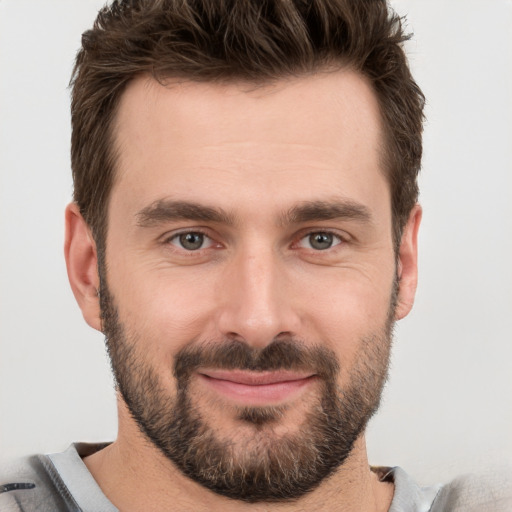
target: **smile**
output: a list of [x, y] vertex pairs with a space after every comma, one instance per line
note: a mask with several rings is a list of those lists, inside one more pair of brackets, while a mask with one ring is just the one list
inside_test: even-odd
[[198, 372], [200, 379], [204, 385], [225, 397], [242, 405], [249, 406], [255, 406], [276, 405], [297, 397], [305, 388], [316, 380], [316, 374], [310, 374], [283, 371], [271, 372], [254, 372], [235, 370], [202, 370]]

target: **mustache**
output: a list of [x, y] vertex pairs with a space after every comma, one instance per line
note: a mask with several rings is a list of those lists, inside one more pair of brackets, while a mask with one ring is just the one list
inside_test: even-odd
[[339, 364], [333, 351], [323, 346], [307, 346], [303, 341], [290, 338], [279, 338], [262, 348], [252, 347], [243, 342], [234, 340], [228, 340], [216, 342], [210, 342], [199, 345], [183, 347], [176, 355], [173, 373], [178, 382], [187, 381], [190, 375], [200, 367], [234, 370], [260, 371], [293, 370], [311, 372], [328, 381], [332, 381], [339, 371]]

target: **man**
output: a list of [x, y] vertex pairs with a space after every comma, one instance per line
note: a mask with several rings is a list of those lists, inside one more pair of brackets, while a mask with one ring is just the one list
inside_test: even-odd
[[105, 334], [118, 389], [119, 436], [113, 444], [98, 446], [76, 444], [65, 453], [28, 459], [6, 480], [0, 498], [8, 510], [443, 510], [454, 499], [449, 487], [419, 489], [401, 469], [368, 468], [363, 431], [378, 405], [387, 370], [393, 323], [410, 312], [416, 287], [418, 229], [422, 212], [417, 203], [416, 177], [420, 163], [423, 96], [410, 76], [401, 46], [404, 39], [398, 19], [388, 12], [384, 2], [181, 2], [141, 0], [115, 3], [101, 12], [93, 30], [85, 34], [74, 77], [72, 157], [76, 201], [67, 208], [66, 258], [71, 286], [87, 322]]

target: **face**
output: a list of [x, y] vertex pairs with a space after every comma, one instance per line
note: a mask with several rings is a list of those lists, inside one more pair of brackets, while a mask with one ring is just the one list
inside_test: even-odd
[[220, 494], [250, 501], [295, 498], [314, 487], [343, 463], [376, 408], [386, 376], [393, 320], [396, 316], [395, 299], [401, 300], [393, 245], [390, 192], [380, 160], [382, 138], [378, 104], [368, 84], [355, 73], [340, 70], [258, 88], [245, 85], [175, 83], [165, 87], [149, 79], [138, 79], [129, 86], [121, 101], [116, 126], [119, 159], [109, 209], [105, 264], [100, 270], [103, 326], [120, 392], [140, 430], [185, 474]]

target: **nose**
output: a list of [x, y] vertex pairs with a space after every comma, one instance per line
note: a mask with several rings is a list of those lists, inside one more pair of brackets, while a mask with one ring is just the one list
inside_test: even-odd
[[300, 316], [295, 306], [296, 302], [290, 280], [284, 267], [285, 263], [270, 249], [260, 249], [245, 252], [232, 261], [223, 281], [219, 299], [218, 327], [224, 338], [240, 340], [255, 348], [263, 348], [277, 338], [285, 336], [299, 336]]

